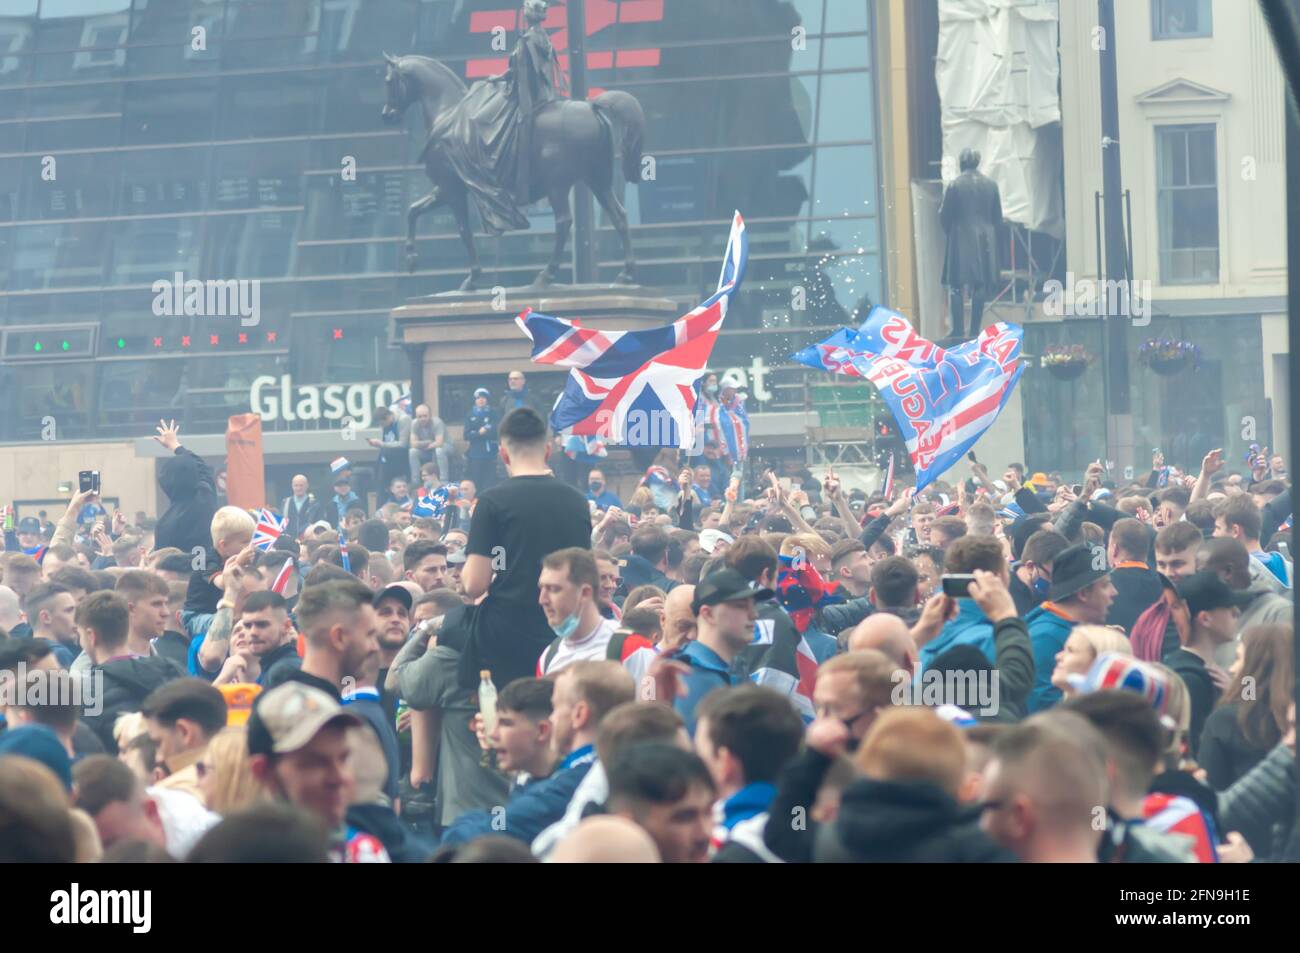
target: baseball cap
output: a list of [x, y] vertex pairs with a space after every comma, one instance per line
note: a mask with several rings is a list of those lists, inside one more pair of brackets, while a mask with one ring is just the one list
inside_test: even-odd
[[759, 587], [735, 569], [726, 568], [716, 571], [700, 582], [696, 589], [692, 604], [692, 611], [697, 614], [701, 607], [742, 599], [768, 600], [774, 597], [773, 590]]
[[490, 391], [484, 387], [480, 387], [475, 390], [473, 396], [476, 398], [480, 396], [486, 397], [490, 396]]
[[333, 526], [328, 522], [324, 520], [318, 520], [308, 527], [309, 531], [314, 532], [323, 529], [329, 531], [333, 531]]
[[389, 585], [379, 592], [378, 596], [373, 600], [376, 606], [383, 600], [387, 598], [393, 598], [400, 602], [409, 612], [413, 604], [413, 599], [409, 590], [404, 586], [395, 583]]
[[1179, 597], [1187, 602], [1190, 614], [1194, 618], [1199, 612], [1229, 607], [1243, 607], [1251, 602], [1251, 596], [1246, 593], [1231, 589], [1215, 572], [1202, 571], [1191, 575], [1181, 580], [1175, 587]]
[[714, 551], [717, 543], [722, 540], [729, 545], [734, 543], [734, 538], [728, 534], [718, 529], [705, 529], [699, 535], [699, 541], [701, 550], [711, 555]]
[[21, 534], [37, 534], [41, 532], [41, 525], [39, 519], [29, 516], [21, 518], [17, 525], [17, 532]]
[[321, 689], [291, 680], [263, 693], [254, 706], [248, 724], [249, 755], [291, 753], [305, 747], [324, 728], [335, 723], [358, 727], [362, 722]]
[[467, 563], [467, 556], [463, 549], [449, 551], [446, 558], [448, 565], [461, 565]]

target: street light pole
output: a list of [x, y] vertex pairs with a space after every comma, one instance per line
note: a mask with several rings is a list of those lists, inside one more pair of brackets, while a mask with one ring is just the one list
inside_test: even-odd
[[[1294, 345], [1300, 335], [1300, 114], [1297, 110], [1300, 105], [1300, 30], [1297, 26], [1297, 17], [1300, 13], [1300, 0], [1260, 0], [1290, 92], [1285, 105], [1287, 175], [1286, 182], [1288, 285], [1288, 393], [1292, 393], [1300, 374], [1300, 357]], [[1288, 415], [1290, 423], [1290, 448], [1293, 458], [1300, 445], [1300, 414], [1295, 414], [1294, 407]], [[1293, 663], [1296, 671], [1300, 671], [1300, 639], [1293, 639]], [[1295, 681], [1293, 701], [1300, 704], [1300, 680]], [[1293, 631], [1300, 627], [1300, 608], [1293, 615]], [[1297, 791], [1296, 822], [1300, 826], [1300, 791]], [[1293, 862], [1296, 857], [1284, 857]]]
[[[1107, 411], [1107, 455], [1121, 466], [1130, 459], [1135, 464], [1131, 426], [1130, 382], [1128, 350], [1128, 293], [1130, 276], [1124, 227], [1122, 175], [1120, 157], [1119, 119], [1114, 0], [1098, 0], [1101, 127], [1102, 139], [1104, 270], [1106, 283], [1098, 292], [1102, 306], [1104, 365]], [[1107, 292], [1108, 288], [1124, 289], [1113, 296]]]

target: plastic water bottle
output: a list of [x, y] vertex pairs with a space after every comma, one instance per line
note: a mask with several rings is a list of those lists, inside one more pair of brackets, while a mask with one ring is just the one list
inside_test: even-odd
[[493, 732], [497, 724], [497, 691], [492, 681], [489, 670], [480, 670], [481, 682], [478, 690], [479, 708], [483, 722], [484, 734], [490, 736]]

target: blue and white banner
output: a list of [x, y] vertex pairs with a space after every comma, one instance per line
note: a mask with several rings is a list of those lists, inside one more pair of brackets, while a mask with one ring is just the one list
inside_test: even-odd
[[917, 477], [917, 491], [924, 488], [964, 455], [994, 421], [1011, 394], [1023, 370], [1019, 360], [1023, 338], [1022, 327], [1004, 322], [985, 328], [978, 337], [947, 350], [919, 336], [904, 315], [877, 305], [857, 331], [844, 327], [830, 337], [793, 355], [794, 360], [812, 367], [873, 382], [894, 415], [907, 446]]

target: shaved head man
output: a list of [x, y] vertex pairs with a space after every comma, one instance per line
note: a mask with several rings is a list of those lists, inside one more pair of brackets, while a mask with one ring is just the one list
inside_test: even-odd
[[887, 613], [873, 613], [856, 626], [849, 637], [848, 646], [850, 652], [873, 649], [884, 653], [896, 667], [905, 670], [910, 675], [915, 673], [918, 655], [915, 643], [906, 624], [897, 616]]
[[981, 828], [1000, 845], [1028, 863], [1066, 862], [1079, 863], [1097, 862], [1102, 831], [1095, 823], [1098, 809], [1109, 803], [1104, 738], [1087, 720], [1072, 712], [1057, 711], [1037, 715], [1000, 734], [993, 745], [993, 757], [985, 768]]
[[655, 842], [645, 830], [627, 818], [609, 815], [599, 815], [585, 819], [566, 837], [558, 844], [548, 860], [553, 863], [661, 863], [661, 858]]
[[292, 490], [295, 497], [301, 498], [305, 496], [309, 487], [309, 483], [308, 479], [305, 475], [299, 474], [293, 477], [291, 483]]
[[662, 655], [680, 648], [696, 638], [696, 620], [691, 608], [696, 586], [685, 584], [676, 586], [666, 594], [660, 616], [662, 638], [659, 647]]

